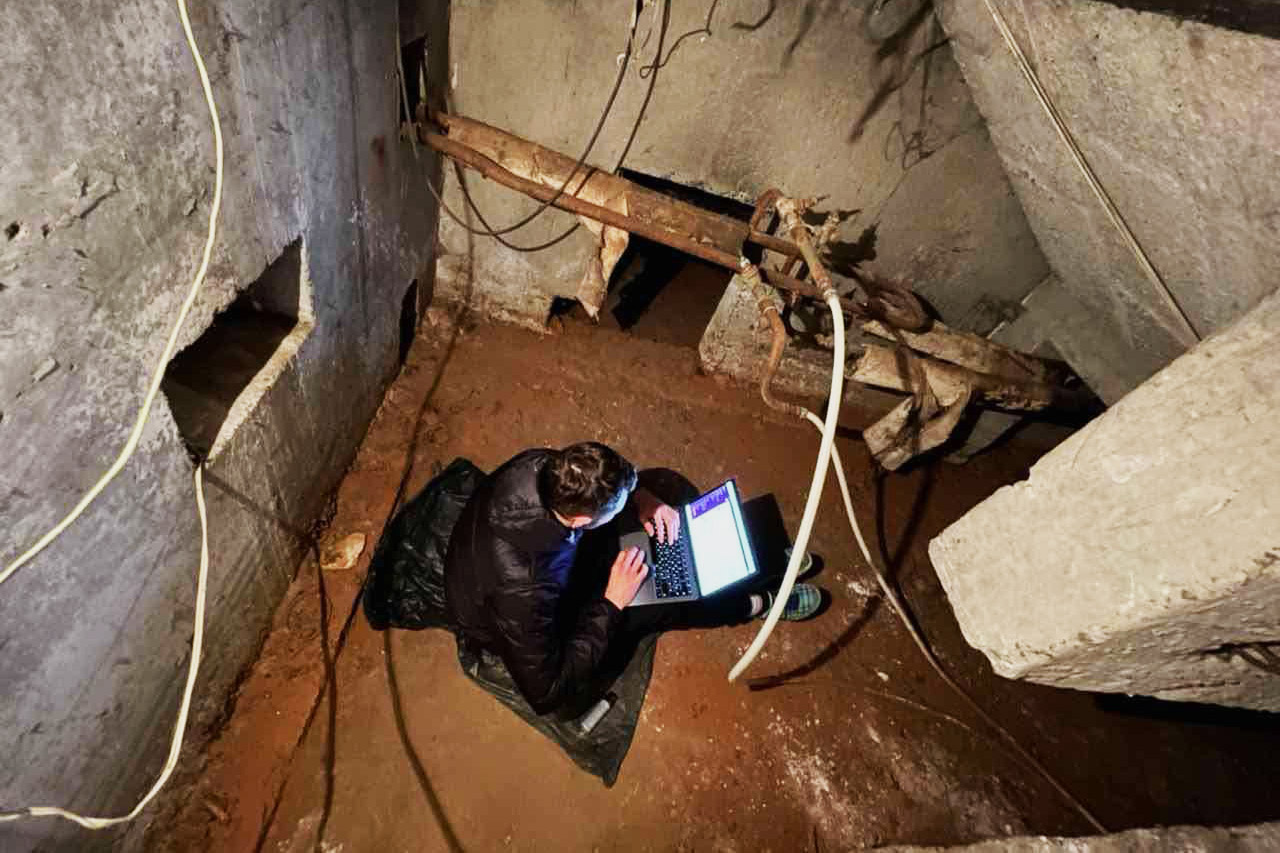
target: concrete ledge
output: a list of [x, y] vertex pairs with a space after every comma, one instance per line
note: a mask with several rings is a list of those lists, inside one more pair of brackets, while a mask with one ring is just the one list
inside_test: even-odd
[[1001, 675], [1080, 689], [1141, 694], [1280, 711], [1280, 681], [1240, 660], [1213, 654], [1226, 645], [1277, 641], [1280, 631], [1280, 363], [1273, 356], [1280, 324], [1280, 295], [1273, 295], [1237, 324], [1184, 355], [1036, 464], [1026, 481], [1002, 489], [938, 536], [929, 551], [968, 642], [984, 652]]

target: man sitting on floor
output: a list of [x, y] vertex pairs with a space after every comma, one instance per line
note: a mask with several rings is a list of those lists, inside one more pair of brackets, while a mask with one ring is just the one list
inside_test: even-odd
[[[687, 603], [628, 608], [648, 573], [643, 553], [637, 549], [619, 550], [619, 529], [641, 523], [652, 538], [674, 542], [680, 535], [680, 514], [653, 492], [675, 502], [697, 496], [688, 485], [674, 486], [658, 472], [637, 473], [625, 459], [606, 445], [587, 441], [560, 450], [536, 449], [522, 452], [495, 471], [474, 493], [454, 528], [446, 557], [445, 578], [447, 604], [460, 640], [499, 655], [533, 711], [545, 715], [597, 692], [636, 638], [655, 631], [736, 624], [763, 614], [772, 604], [772, 595], [727, 592]], [[813, 616], [821, 603], [821, 592], [807, 584], [796, 584], [782, 618], [795, 621]]]

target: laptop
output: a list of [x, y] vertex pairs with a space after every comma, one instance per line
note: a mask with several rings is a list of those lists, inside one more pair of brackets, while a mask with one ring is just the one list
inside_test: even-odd
[[649, 573], [630, 607], [693, 601], [719, 592], [758, 576], [759, 569], [744, 519], [741, 501], [735, 480], [731, 479], [680, 508], [681, 526], [676, 543], [660, 543], [642, 530], [621, 536], [621, 548], [638, 547], [644, 552]]

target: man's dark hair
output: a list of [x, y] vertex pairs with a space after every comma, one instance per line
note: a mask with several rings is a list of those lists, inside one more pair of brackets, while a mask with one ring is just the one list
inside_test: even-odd
[[538, 486], [539, 494], [545, 506], [565, 517], [594, 515], [622, 488], [628, 485], [634, 476], [632, 466], [615, 451], [599, 442], [581, 442], [552, 453], [539, 472]]

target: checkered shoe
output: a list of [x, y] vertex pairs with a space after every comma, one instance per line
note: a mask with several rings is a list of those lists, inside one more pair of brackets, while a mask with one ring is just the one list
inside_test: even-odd
[[[797, 575], [797, 579], [804, 579], [815, 573], [814, 570], [814, 555], [810, 552], [805, 552], [801, 560]], [[792, 545], [785, 548], [785, 554], [788, 564], [792, 556], [793, 550]]]
[[[822, 603], [822, 594], [818, 587], [805, 583], [796, 583], [793, 588], [780, 619], [788, 621], [802, 621], [810, 618], [816, 614]], [[765, 593], [765, 605], [758, 617], [765, 618], [774, 604], [774, 593], [770, 591]]]

